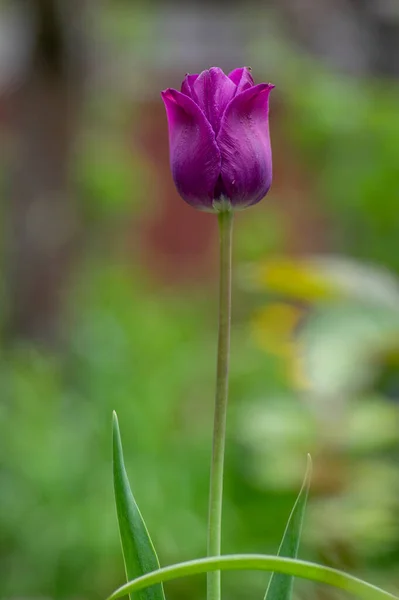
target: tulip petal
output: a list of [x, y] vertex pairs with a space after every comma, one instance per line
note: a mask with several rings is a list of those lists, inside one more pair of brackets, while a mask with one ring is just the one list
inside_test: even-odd
[[242, 207], [248, 206], [256, 203], [264, 197], [270, 188], [272, 179], [272, 160], [268, 119], [268, 105], [269, 93], [274, 86], [270, 84], [258, 84], [235, 96], [226, 109], [217, 138], [217, 143], [222, 157], [221, 175], [224, 187], [233, 206]]
[[249, 67], [244, 67], [242, 68], [238, 68], [232, 71], [228, 76], [233, 82], [237, 87], [237, 94], [249, 88], [254, 86], [254, 81], [252, 77], [251, 72]]
[[169, 133], [170, 159], [172, 174], [177, 190], [186, 202], [198, 208], [211, 208], [214, 197], [214, 189], [220, 173], [221, 160], [214, 133], [210, 124], [202, 111], [191, 98], [173, 88], [161, 92], [167, 114]]
[[193, 85], [199, 75], [197, 74], [186, 74], [181, 87], [181, 92], [190, 97], [195, 101], [196, 101], [196, 97], [193, 96]]
[[236, 87], [232, 80], [219, 68], [213, 66], [211, 69], [203, 71], [194, 82], [193, 89], [195, 96], [191, 96], [200, 107], [213, 128], [214, 132], [217, 134], [220, 128], [221, 119], [228, 104], [232, 99], [236, 92]]

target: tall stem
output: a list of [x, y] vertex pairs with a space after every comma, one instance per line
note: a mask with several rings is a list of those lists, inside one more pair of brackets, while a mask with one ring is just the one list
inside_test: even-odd
[[[219, 319], [216, 392], [215, 403], [212, 460], [211, 466], [208, 529], [208, 556], [218, 556], [221, 552], [221, 529], [224, 461], [226, 426], [226, 418], [228, 399], [228, 379], [230, 344], [231, 301], [232, 244], [232, 236], [233, 214], [232, 210], [223, 210], [218, 214], [220, 242], [220, 264]], [[207, 573], [207, 600], [221, 600], [221, 582], [220, 571]]]

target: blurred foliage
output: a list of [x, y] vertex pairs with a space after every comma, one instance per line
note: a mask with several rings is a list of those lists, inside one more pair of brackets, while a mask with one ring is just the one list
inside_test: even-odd
[[[3, 401], [1, 412], [1, 437], [3, 441], [1, 513], [5, 543], [2, 547], [1, 576], [3, 594], [45, 594], [58, 597], [80, 594], [85, 597], [103, 595], [124, 578], [112, 492], [110, 416], [113, 408], [118, 410], [125, 433], [125, 454], [132, 485], [163, 564], [203, 554], [205, 550], [208, 476], [210, 453], [214, 367], [209, 358], [215, 350], [214, 321], [209, 303], [197, 292], [190, 298], [164, 292], [161, 297], [143, 284], [143, 277], [121, 266], [108, 265], [104, 257], [99, 268], [91, 262], [85, 267], [74, 303], [79, 306], [79, 313], [71, 327], [70, 346], [66, 356], [61, 360], [22, 346], [3, 353], [0, 386]], [[272, 550], [276, 548], [296, 490], [274, 490], [269, 500], [268, 519], [264, 518], [265, 504], [263, 491], [250, 492], [253, 486], [240, 447], [230, 443], [226, 488], [225, 519], [225, 550]], [[264, 369], [262, 354], [248, 347], [245, 359], [236, 351], [233, 360], [231, 428], [239, 427], [239, 419], [233, 409], [259, 392]], [[249, 342], [247, 330], [235, 331], [233, 346], [238, 348]], [[174, 597], [185, 597], [193, 583], [178, 582]], [[248, 523], [244, 516], [247, 509], [257, 512], [257, 519]], [[276, 526], [270, 531], [274, 511]]]
[[[103, 597], [124, 580], [112, 487], [111, 448], [111, 413], [117, 409], [124, 435], [125, 461], [133, 491], [147, 523], [162, 565], [204, 555], [206, 544], [206, 524], [216, 338], [216, 287], [170, 289], [155, 283], [134, 264], [105, 248], [101, 237], [84, 252], [65, 302], [67, 343], [61, 354], [50, 353], [19, 343], [0, 348], [0, 597], [37, 596], [89, 599]], [[315, 468], [302, 555], [355, 571], [385, 586], [398, 584], [397, 564], [399, 559], [397, 397], [387, 393], [387, 369], [395, 352], [380, 353], [380, 362], [369, 385], [351, 386], [349, 398], [318, 398], [301, 395], [287, 372], [285, 351], [276, 354], [277, 344], [258, 345], [250, 324], [256, 308], [271, 300], [269, 289], [256, 296], [238, 285], [235, 291], [232, 344], [231, 393], [226, 467], [223, 552], [276, 552], [302, 477], [308, 450], [313, 454]], [[281, 126], [297, 146], [319, 201], [331, 219], [333, 244], [341, 253], [399, 271], [397, 138], [399, 133], [398, 86], [380, 81], [360, 81], [327, 71], [320, 65], [290, 52], [287, 44], [274, 60], [278, 69], [272, 79], [278, 86], [286, 108]], [[106, 237], [103, 230], [148, 211], [145, 192], [150, 173], [144, 157], [127, 149], [124, 139], [126, 105], [111, 93], [89, 101], [86, 126], [73, 169], [82, 195], [82, 215], [87, 224], [102, 224], [93, 234]], [[236, 229], [235, 254], [238, 275], [241, 264], [280, 252], [285, 224], [276, 210], [257, 208], [239, 216]], [[331, 350], [326, 337], [318, 338], [318, 332], [339, 332], [339, 346], [332, 355], [316, 352], [319, 379], [325, 387], [338, 380], [334, 369], [352, 340], [363, 351], [367, 342], [350, 331], [365, 315], [353, 302], [333, 313], [322, 313], [323, 325], [313, 320], [312, 337]], [[224, 575], [226, 597], [238, 600], [262, 596], [267, 582], [262, 574], [244, 573]], [[141, 18], [121, 3], [114, 20], [103, 19], [97, 24], [121, 44], [135, 32], [145, 35]], [[205, 579], [182, 580], [164, 587], [171, 598], [196, 600], [204, 597]], [[379, 313], [387, 331], [394, 331], [386, 308]], [[366, 355], [365, 372], [376, 365], [375, 356]], [[342, 362], [348, 373], [353, 373], [353, 363]], [[298, 582], [298, 595], [309, 589]], [[281, 323], [274, 312], [273, 325]]]
[[[397, 141], [399, 134], [399, 115], [397, 109], [399, 87], [397, 83], [386, 80], [357, 79], [324, 69], [319, 64], [299, 58], [291, 61], [290, 73], [293, 77], [285, 82], [285, 87], [295, 85], [295, 93], [287, 93], [287, 119], [285, 126], [298, 145], [315, 181], [317, 198], [325, 205], [334, 221], [333, 242], [343, 252], [360, 259], [373, 260], [399, 271], [399, 260], [396, 248], [396, 236], [399, 224], [399, 215], [397, 209], [398, 184]], [[300, 72], [300, 81], [294, 84]]]
[[[349, 564], [385, 561], [392, 564], [398, 559], [397, 490], [399, 486], [397, 430], [399, 426], [399, 325], [398, 280], [388, 271], [333, 257], [313, 257], [296, 260], [279, 257], [245, 269], [242, 281], [256, 289], [263, 289], [263, 307], [253, 312], [254, 341], [266, 352], [281, 357], [288, 368], [286, 373], [315, 418], [297, 418], [293, 429], [288, 429], [288, 418], [279, 406], [260, 421], [261, 407], [253, 422], [250, 436], [256, 451], [258, 437], [275, 439], [278, 457], [286, 457], [290, 452], [290, 438], [306, 440], [318, 448], [319, 460], [313, 488], [320, 496], [313, 502], [309, 528], [304, 532], [326, 560], [349, 560]], [[283, 470], [280, 465], [275, 478], [281, 484]]]

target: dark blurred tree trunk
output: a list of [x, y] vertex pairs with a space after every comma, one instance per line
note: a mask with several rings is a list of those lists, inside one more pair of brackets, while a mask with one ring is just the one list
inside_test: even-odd
[[20, 338], [51, 345], [59, 342], [59, 311], [65, 282], [72, 255], [73, 242], [77, 232], [77, 219], [69, 175], [81, 90], [81, 49], [72, 38], [72, 16], [75, 22], [82, 12], [82, 2], [71, 0], [67, 3], [55, 0], [37, 0], [22, 3], [28, 12], [33, 32], [33, 43], [28, 72], [23, 83], [9, 98], [12, 133], [16, 141], [8, 196], [10, 203], [6, 212], [6, 301], [8, 310], [5, 326], [6, 340]]
[[381, 0], [375, 0], [365, 4], [368, 9], [368, 16], [373, 25], [374, 38], [375, 42], [374, 45], [375, 51], [373, 55], [372, 68], [372, 72], [385, 76], [398, 78], [399, 74], [399, 3], [395, 1], [389, 2], [381, 2]]

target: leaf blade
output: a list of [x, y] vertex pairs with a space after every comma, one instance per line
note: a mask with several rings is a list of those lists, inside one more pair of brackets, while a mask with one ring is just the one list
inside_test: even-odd
[[[115, 500], [123, 555], [127, 580], [139, 577], [160, 568], [159, 561], [143, 518], [132, 493], [124, 464], [123, 451], [117, 415], [113, 411], [113, 473]], [[165, 600], [162, 583], [150, 587], [130, 594], [131, 600]]]
[[165, 567], [129, 582], [117, 589], [109, 596], [107, 600], [116, 600], [125, 596], [129, 593], [146, 587], [162, 581], [169, 581], [208, 572], [212, 570], [229, 571], [250, 570], [283, 573], [304, 579], [328, 585], [355, 595], [364, 600], [399, 600], [399, 596], [384, 590], [342, 571], [318, 564], [300, 560], [266, 555], [227, 555], [197, 559]]
[[[295, 559], [297, 558], [302, 528], [309, 490], [312, 471], [312, 463], [310, 455], [308, 453], [306, 471], [302, 486], [288, 520], [278, 553], [278, 556]], [[294, 579], [293, 576], [287, 575], [280, 573], [273, 573], [270, 579], [264, 600], [291, 600]]]

